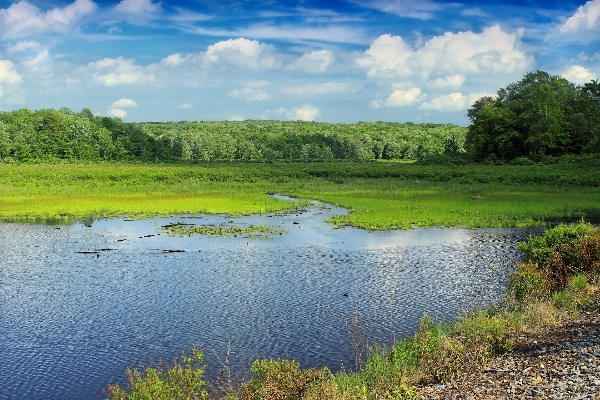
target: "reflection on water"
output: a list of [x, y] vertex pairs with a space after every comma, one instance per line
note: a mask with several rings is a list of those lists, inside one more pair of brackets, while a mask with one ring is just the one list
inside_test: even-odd
[[[149, 358], [169, 360], [196, 345], [205, 351], [209, 379], [217, 376], [220, 366], [214, 352], [222, 358], [230, 341], [233, 372], [239, 377], [245, 375], [252, 360], [261, 357], [293, 357], [306, 367], [327, 365], [333, 370], [352, 366], [351, 356], [347, 355], [333, 326], [340, 328], [356, 306], [374, 329], [372, 336], [382, 343], [414, 332], [424, 311], [446, 320], [470, 307], [484, 305], [499, 298], [505, 291], [508, 270], [518, 257], [514, 244], [530, 235], [530, 230], [499, 230], [427, 229], [371, 233], [349, 228], [335, 230], [322, 221], [340, 209], [314, 208], [307, 212], [276, 216], [247, 216], [234, 222], [280, 225], [292, 233], [269, 240], [254, 240], [238, 238], [174, 237], [158, 233], [159, 226], [179, 221], [200, 224], [228, 224], [231, 218], [212, 216], [200, 218], [175, 217], [141, 221], [101, 220], [88, 227], [81, 224], [60, 227], [39, 225], [0, 224], [0, 398], [59, 398], [63, 399], [104, 398], [102, 391], [108, 383], [123, 380], [125, 368], [148, 362]], [[186, 252], [165, 253], [168, 249]]]

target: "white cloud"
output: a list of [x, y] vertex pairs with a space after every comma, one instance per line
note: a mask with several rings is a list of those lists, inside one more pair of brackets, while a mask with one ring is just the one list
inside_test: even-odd
[[22, 77], [17, 73], [16, 66], [9, 60], [0, 60], [0, 83], [8, 84], [10, 85], [17, 84], [22, 82]]
[[133, 100], [125, 98], [121, 98], [113, 103], [111, 106], [113, 108], [117, 108], [122, 107], [120, 108], [132, 107], [136, 107], [139, 105]]
[[263, 101], [271, 99], [271, 94], [261, 88], [268, 86], [269, 82], [262, 80], [260, 81], [255, 81], [246, 83], [243, 88], [238, 90], [234, 90], [228, 93], [228, 96], [235, 98], [243, 98], [249, 101]]
[[241, 89], [232, 91], [228, 93], [228, 96], [235, 98], [243, 98], [249, 101], [265, 101], [271, 99], [271, 94], [263, 90], [252, 88], [246, 87]]
[[85, 70], [90, 72], [94, 80], [106, 86], [114, 86], [124, 84], [134, 84], [152, 82], [155, 80], [155, 75], [147, 71], [150, 67], [144, 67], [134, 64], [133, 60], [129, 59], [125, 59], [121, 56], [116, 59], [107, 58], [98, 61], [89, 63]]
[[417, 87], [413, 87], [407, 90], [394, 90], [387, 99], [383, 102], [376, 100], [371, 103], [374, 108], [387, 107], [403, 107], [410, 106], [418, 102], [423, 100], [426, 96], [425, 94], [421, 94], [421, 89]]
[[367, 43], [365, 38], [367, 35], [362, 27], [328, 26], [320, 26], [316, 27], [301, 25], [263, 25], [257, 24], [249, 27], [236, 30], [196, 28], [194, 32], [201, 35], [228, 37], [237, 36], [248, 37], [258, 39], [281, 40], [297, 42], [308, 41], [362, 44], [362, 45]]
[[122, 118], [124, 118], [127, 114], [128, 113], [124, 110], [116, 108], [112, 108], [107, 112], [107, 116]]
[[277, 62], [274, 56], [271, 54], [273, 47], [269, 45], [260, 43], [260, 42], [243, 38], [238, 38], [218, 42], [209, 46], [203, 56], [204, 62], [209, 65], [227, 64], [249, 69], [271, 69], [277, 67]]
[[402, 17], [421, 19], [429, 19], [433, 17], [433, 13], [442, 9], [448, 6], [440, 2], [434, 2], [427, 0], [355, 0], [355, 2], [363, 6], [380, 10], [386, 12], [396, 14]]
[[426, 110], [449, 111], [458, 111], [466, 109], [468, 102], [469, 98], [458, 92], [443, 95], [433, 98], [431, 101], [422, 103], [419, 107], [419, 109]]
[[189, 102], [187, 103], [182, 104], [178, 107], [181, 109], [191, 109], [192, 107], [192, 106]]
[[[285, 116], [288, 120], [293, 120], [314, 121], [316, 117], [320, 114], [320, 110], [316, 107], [310, 104], [305, 104], [300, 107], [296, 108], [288, 109], [282, 107], [273, 111], [267, 110], [265, 114], [267, 118], [272, 115], [279, 116]], [[262, 117], [265, 118], [265, 116]]]
[[173, 67], [177, 67], [185, 62], [190, 59], [190, 56], [188, 55], [184, 57], [181, 54], [177, 53], [173, 54], [166, 57], [161, 60], [161, 64]]
[[150, 0], [120, 0], [122, 1], [115, 6], [116, 11], [128, 14], [134, 14], [132, 15], [142, 16], [154, 13], [161, 10], [161, 5], [157, 3], [154, 3]]
[[11, 52], [22, 52], [26, 51], [31, 50], [39, 51], [42, 47], [42, 45], [36, 41], [32, 41], [24, 40], [25, 41], [20, 41], [15, 44], [16, 45], [10, 46], [8, 47], [8, 51]]
[[590, 81], [590, 80], [597, 79], [597, 75], [589, 70], [589, 69], [579, 65], [572, 65], [561, 74], [561, 76], [569, 81], [582, 85]]
[[319, 95], [328, 94], [356, 92], [359, 88], [349, 83], [341, 82], [325, 82], [323, 83], [311, 83], [303, 86], [295, 87], [288, 87], [284, 89], [284, 92], [294, 95]]
[[227, 119], [229, 121], [242, 121], [246, 120], [241, 116], [239, 115], [235, 115]]
[[364, 52], [365, 56], [355, 60], [356, 64], [360, 67], [368, 70], [367, 75], [373, 77], [384, 75], [401, 76], [410, 76], [413, 72], [412, 68], [406, 65], [414, 55], [412, 49], [401, 37], [385, 34], [376, 39], [372, 43], [369, 49]]
[[52, 71], [48, 67], [49, 58], [49, 54], [48, 50], [44, 50], [39, 53], [33, 59], [25, 61], [22, 65], [26, 67], [30, 72], [35, 73], [44, 73], [46, 77], [52, 75]]
[[[592, 0], [579, 7], [576, 13], [566, 20], [566, 21], [559, 29], [562, 34], [584, 33], [590, 31], [596, 31], [600, 30], [600, 0]], [[598, 40], [599, 37], [591, 34], [587, 34], [584, 40], [590, 40], [594, 39]]]
[[455, 75], [448, 76], [441, 78], [439, 78], [429, 84], [434, 88], [445, 89], [443, 88], [459, 89], [465, 81], [465, 76], [457, 74]]
[[78, 21], [83, 17], [92, 13], [97, 9], [97, 5], [91, 0], [77, 0], [73, 3], [63, 8], [55, 8], [45, 12], [25, 0], [22, 0], [5, 9], [0, 9], [0, 25], [3, 28], [0, 32], [0, 38], [7, 39], [33, 35], [38, 33], [49, 32], [65, 33], [74, 30]]
[[22, 105], [27, 103], [27, 99], [21, 94], [17, 94], [7, 98], [3, 101], [4, 104], [13, 105]]
[[404, 41], [401, 37], [388, 34], [383, 35], [373, 41], [369, 49], [364, 52], [364, 56], [356, 59], [356, 64], [367, 71], [367, 76], [388, 78], [418, 76], [427, 79], [432, 72], [443, 73], [450, 75], [483, 74], [501, 74], [527, 71], [533, 65], [533, 58], [519, 49], [522, 30], [512, 34], [505, 33], [499, 26], [492, 26], [479, 34], [468, 31], [455, 33], [447, 32], [443, 35], [434, 37], [424, 43], [421, 47], [414, 49]]
[[332, 51], [328, 50], [319, 50], [304, 54], [298, 59], [290, 65], [290, 68], [295, 69], [300, 69], [312, 73], [320, 73], [325, 72], [328, 67], [335, 63], [335, 57]]

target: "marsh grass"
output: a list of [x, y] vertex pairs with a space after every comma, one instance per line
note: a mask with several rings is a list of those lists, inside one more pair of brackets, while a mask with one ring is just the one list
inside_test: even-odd
[[[349, 214], [333, 217], [328, 221], [337, 226], [353, 226], [371, 230], [406, 229], [417, 227], [520, 227], [543, 226], [556, 221], [578, 219], [600, 214], [600, 167], [592, 161], [583, 171], [578, 164], [568, 165], [505, 166], [472, 165], [447, 167], [397, 163], [368, 162], [364, 163], [339, 162], [300, 164], [287, 163], [261, 164], [222, 163], [190, 165], [125, 164], [0, 165], [0, 220], [67, 223], [88, 217], [113, 217], [125, 215], [141, 218], [159, 215], [198, 213], [240, 215], [286, 211], [306, 207], [310, 198], [351, 209]], [[275, 199], [266, 194], [275, 192], [300, 198], [297, 203]]]

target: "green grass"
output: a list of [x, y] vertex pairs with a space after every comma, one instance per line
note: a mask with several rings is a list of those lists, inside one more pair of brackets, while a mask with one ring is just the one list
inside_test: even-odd
[[369, 230], [406, 229], [417, 227], [512, 227], [543, 226], [550, 222], [565, 220], [600, 220], [600, 164], [592, 159], [586, 162], [576, 161], [529, 166], [495, 165], [438, 166], [397, 163], [364, 162], [246, 164], [238, 163], [222, 163], [183, 165], [132, 164], [82, 164], [0, 165], [0, 219], [7, 221], [44, 221], [67, 222], [92, 216], [111, 217], [125, 215], [139, 217], [185, 213], [202, 213], [235, 215], [284, 211], [298, 205], [269, 197], [266, 193], [275, 192], [307, 199], [319, 200], [348, 208], [350, 214], [331, 218], [330, 222], [338, 226], [351, 225]]

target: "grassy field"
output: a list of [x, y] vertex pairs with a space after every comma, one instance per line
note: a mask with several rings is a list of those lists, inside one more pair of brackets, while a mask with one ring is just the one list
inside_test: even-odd
[[598, 220], [600, 216], [600, 162], [594, 159], [574, 159], [551, 164], [523, 165], [480, 165], [446, 166], [382, 162], [288, 163], [261, 164], [223, 163], [175, 165], [145, 164], [84, 164], [0, 165], [0, 219], [7, 221], [67, 222], [92, 216], [114, 217], [119, 216], [141, 217], [182, 213], [241, 214], [276, 212], [295, 207], [293, 203], [273, 199], [266, 194], [275, 192], [303, 198], [320, 200], [352, 209], [348, 215], [333, 218], [330, 222], [338, 226], [351, 225], [371, 230], [439, 226], [486, 227], [541, 226], [554, 221], [579, 219]]

